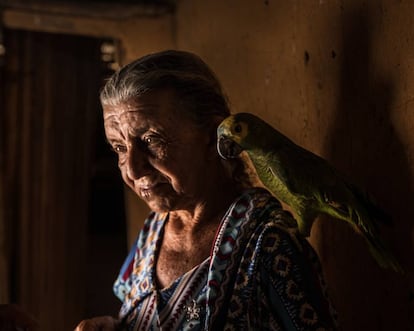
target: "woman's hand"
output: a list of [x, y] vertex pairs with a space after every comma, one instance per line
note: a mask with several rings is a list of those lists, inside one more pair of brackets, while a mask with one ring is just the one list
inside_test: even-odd
[[14, 304], [0, 304], [0, 330], [5, 331], [23, 330], [28, 331], [35, 331], [39, 329], [37, 323], [33, 317], [21, 309], [18, 305]]
[[103, 316], [101, 317], [97, 317], [81, 321], [77, 327], [76, 327], [75, 331], [121, 331], [121, 321], [110, 316]]

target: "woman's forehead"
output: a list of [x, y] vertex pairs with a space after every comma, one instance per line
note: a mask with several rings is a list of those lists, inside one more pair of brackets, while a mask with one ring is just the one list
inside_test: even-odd
[[184, 112], [178, 105], [177, 98], [168, 91], [161, 91], [158, 93], [152, 93], [133, 100], [131, 100], [115, 106], [111, 105], [103, 105], [105, 127], [115, 129], [125, 127], [140, 129], [150, 129], [152, 128], [166, 130], [194, 130], [195, 124]]

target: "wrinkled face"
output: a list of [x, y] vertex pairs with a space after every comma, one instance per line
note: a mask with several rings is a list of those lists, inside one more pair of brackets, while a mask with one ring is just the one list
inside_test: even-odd
[[118, 164], [124, 181], [136, 194], [144, 200], [153, 211], [160, 212], [191, 208], [191, 205], [203, 199], [203, 189], [207, 180], [208, 164], [209, 153], [211, 153], [209, 145], [210, 137], [207, 130], [202, 130], [194, 125], [192, 121], [182, 114], [177, 107], [175, 95], [169, 89], [146, 94], [137, 100], [133, 100], [117, 106], [104, 106], [104, 121], [106, 137], [113, 149], [118, 155]]

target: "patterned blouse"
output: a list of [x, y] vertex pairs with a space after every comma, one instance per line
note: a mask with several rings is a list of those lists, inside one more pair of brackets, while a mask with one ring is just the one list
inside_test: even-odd
[[210, 257], [200, 264], [180, 277], [169, 287], [161, 290], [157, 289], [155, 279], [155, 263], [160, 247], [165, 222], [169, 214], [150, 214], [114, 285], [114, 292], [123, 302], [119, 315], [126, 330], [290, 330], [316, 331], [336, 330], [336, 314], [327, 298], [326, 289], [317, 255], [307, 241], [298, 234], [296, 222], [289, 213], [283, 210], [279, 202], [264, 189], [256, 188], [247, 191], [235, 200], [229, 208], [219, 227]]

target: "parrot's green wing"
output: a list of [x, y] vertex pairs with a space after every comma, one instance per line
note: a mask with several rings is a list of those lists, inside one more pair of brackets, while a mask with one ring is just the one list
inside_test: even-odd
[[318, 214], [323, 213], [345, 221], [352, 226], [354, 230], [362, 235], [367, 242], [372, 254], [381, 266], [389, 267], [402, 273], [401, 267], [380, 239], [377, 221], [390, 223], [389, 217], [379, 208], [374, 204], [368, 195], [349, 182], [326, 161], [318, 156], [296, 145], [291, 146], [287, 145], [277, 151], [273, 151], [263, 156], [262, 165], [267, 165], [267, 172], [262, 179], [265, 185], [277, 196], [292, 207], [298, 215], [298, 222], [302, 232], [308, 235], [314, 219]]
[[[346, 206], [343, 204], [347, 202], [347, 195], [342, 178], [333, 167], [330, 166], [328, 162], [316, 155], [296, 145], [292, 146], [287, 145], [267, 157], [269, 169], [285, 186], [290, 193], [300, 199], [313, 204], [315, 207], [320, 208], [320, 205], [327, 203], [340, 214], [346, 213]], [[303, 207], [309, 208], [308, 205]]]

